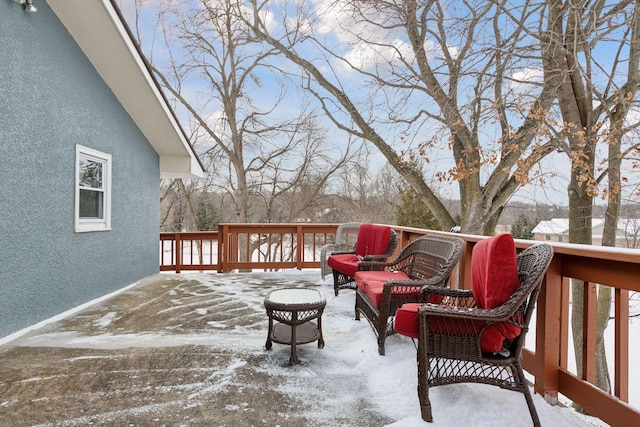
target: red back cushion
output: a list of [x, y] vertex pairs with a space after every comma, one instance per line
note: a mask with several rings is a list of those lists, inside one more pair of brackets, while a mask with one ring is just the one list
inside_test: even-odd
[[361, 224], [358, 233], [355, 249], [355, 253], [360, 256], [384, 254], [387, 250], [389, 244], [391, 232], [391, 228], [387, 226], [383, 226], [372, 224]]
[[495, 308], [506, 302], [519, 286], [515, 244], [513, 238], [510, 234], [504, 233], [479, 242], [474, 246], [472, 254], [472, 288], [477, 307], [488, 309]]
[[[491, 309], [499, 306], [506, 302], [519, 286], [515, 244], [511, 235], [504, 233], [479, 242], [474, 246], [472, 254], [472, 288], [476, 305], [480, 308]], [[490, 326], [484, 331], [481, 340], [482, 350], [486, 352], [495, 352], [500, 351], [504, 338], [516, 338], [521, 330], [517, 326], [506, 323], [499, 323]]]

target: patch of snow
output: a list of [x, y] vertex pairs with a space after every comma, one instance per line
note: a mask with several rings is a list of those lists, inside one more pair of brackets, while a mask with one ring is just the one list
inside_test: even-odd
[[116, 317], [116, 313], [115, 312], [111, 312], [107, 314], [96, 320], [95, 323], [99, 328], [105, 328], [111, 324], [115, 318]]
[[0, 338], [0, 346], [7, 344], [31, 332], [41, 329], [47, 325], [66, 319], [88, 308], [98, 304], [139, 285], [142, 281], [153, 280], [157, 280], [160, 275], [152, 275], [140, 281], [131, 284], [118, 290], [73, 308], [60, 314], [28, 327], [7, 336]]
[[212, 321], [208, 321], [207, 324], [207, 325], [217, 329], [226, 329], [227, 327], [227, 325], [221, 322]]

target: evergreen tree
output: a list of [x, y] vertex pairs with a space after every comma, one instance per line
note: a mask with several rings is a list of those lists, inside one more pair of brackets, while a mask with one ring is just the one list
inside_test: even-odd
[[411, 186], [403, 186], [398, 188], [400, 199], [400, 204], [395, 205], [395, 213], [397, 225], [403, 226], [420, 228], [434, 230], [439, 230], [441, 229], [437, 221], [429, 209], [424, 201], [416, 191]]
[[533, 237], [532, 231], [538, 221], [536, 220], [530, 223], [526, 216], [524, 214], [520, 214], [517, 219], [515, 223], [511, 226], [511, 233], [514, 238], [531, 240]]

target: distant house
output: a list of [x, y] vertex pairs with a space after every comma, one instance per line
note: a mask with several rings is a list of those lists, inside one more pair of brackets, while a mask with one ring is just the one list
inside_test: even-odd
[[555, 242], [569, 242], [569, 218], [554, 218], [547, 221], [541, 221], [533, 228], [532, 232], [534, 240], [541, 240]]
[[[569, 218], [554, 218], [547, 221], [542, 221], [536, 225], [532, 231], [534, 240], [538, 240], [556, 242], [569, 242]], [[616, 247], [636, 248], [640, 247], [640, 219], [622, 219], [618, 221], [616, 233]], [[592, 236], [594, 245], [601, 245], [604, 226], [604, 219], [594, 218], [592, 221]]]
[[161, 177], [199, 177], [204, 172], [167, 102], [148, 69], [113, 0], [34, 0], [38, 13], [28, 13], [24, 5], [9, 1], [0, 2], [0, 311], [0, 337], [16, 331], [120, 288], [158, 271], [159, 187]]

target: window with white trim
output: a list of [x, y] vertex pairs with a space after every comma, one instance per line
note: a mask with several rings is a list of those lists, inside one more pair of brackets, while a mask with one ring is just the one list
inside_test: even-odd
[[76, 168], [75, 199], [75, 232], [102, 231], [111, 230], [111, 155], [76, 144]]

